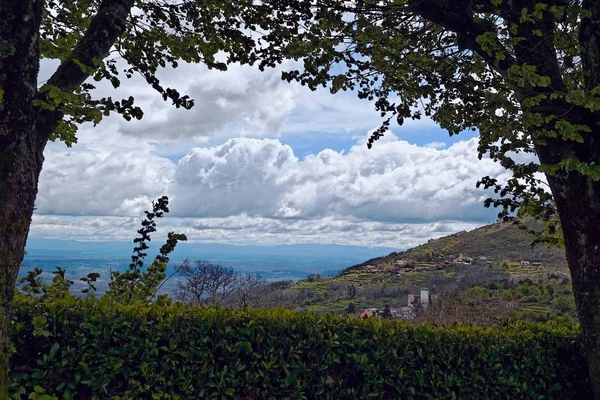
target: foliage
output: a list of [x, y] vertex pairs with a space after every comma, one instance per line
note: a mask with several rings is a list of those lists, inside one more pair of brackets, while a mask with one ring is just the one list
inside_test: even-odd
[[15, 298], [11, 393], [12, 398], [23, 398], [42, 389], [45, 394], [63, 399], [84, 398], [136, 399], [141, 398], [254, 398], [267, 399], [290, 398], [428, 398], [565, 399], [589, 397], [587, 376], [576, 329], [552, 325], [519, 324], [494, 328], [414, 326], [403, 323], [377, 319], [344, 318], [278, 310], [231, 309], [218, 307], [200, 308], [177, 304], [135, 302], [124, 306], [111, 298], [73, 297], [48, 300], [20, 292]]
[[348, 314], [352, 314], [356, 313], [356, 306], [354, 302], [349, 302], [346, 311]]
[[[144, 112], [135, 102], [134, 95], [120, 100], [111, 96], [97, 97], [95, 82], [106, 81], [114, 88], [120, 87], [123, 80], [139, 74], [165, 101], [170, 101], [177, 108], [192, 108], [195, 101], [175, 88], [164, 87], [157, 72], [164, 67], [176, 68], [182, 63], [204, 63], [209, 69], [225, 70], [230, 62], [254, 63], [258, 58], [251, 27], [260, 23], [259, 13], [245, 2], [227, 3], [194, 1], [186, 2], [123, 1], [115, 5], [86, 1], [61, 2], [52, 0], [45, 3], [39, 31], [39, 58], [60, 60], [63, 64], [49, 80], [43, 82], [32, 105], [63, 117], [50, 136], [50, 140], [60, 140], [70, 146], [77, 142], [76, 134], [78, 125], [84, 122], [100, 123], [103, 118], [115, 113], [127, 120], [143, 118]], [[108, 32], [101, 36], [98, 31], [104, 27]], [[94, 78], [85, 82], [86, 77]]]
[[232, 268], [214, 264], [207, 261], [198, 260], [193, 263], [186, 259], [176, 270], [184, 279], [178, 283], [178, 288], [175, 296], [184, 303], [197, 305], [231, 304], [242, 307], [255, 306], [260, 302], [267, 292], [266, 282], [263, 277], [257, 274], [243, 273], [236, 273]]
[[[166, 242], [161, 247], [152, 264], [144, 271], [144, 259], [147, 255], [148, 243], [151, 239], [150, 234], [156, 232], [156, 223], [153, 219], [163, 217], [164, 213], [168, 213], [168, 198], [164, 196], [153, 202], [153, 212], [145, 211], [146, 217], [141, 223], [142, 227], [137, 231], [141, 236], [134, 239], [135, 247], [128, 270], [123, 273], [116, 271], [112, 272], [108, 290], [103, 296], [117, 301], [122, 304], [141, 301], [146, 302], [151, 301], [167, 278], [165, 272], [169, 259], [168, 255], [173, 251], [178, 242], [187, 240], [185, 235], [169, 232]], [[22, 293], [31, 297], [37, 296], [45, 301], [74, 296], [70, 289], [74, 282], [66, 279], [66, 270], [59, 267], [52, 273], [54, 276], [50, 284], [44, 282], [41, 276], [43, 271], [37, 267], [18, 280], [19, 289]], [[97, 289], [95, 284], [100, 276], [98, 272], [92, 272], [80, 279], [87, 285], [81, 292], [90, 298], [94, 298]]]
[[[150, 235], [156, 231], [156, 223], [155, 218], [162, 218], [168, 211], [168, 196], [163, 196], [153, 203], [153, 211], [144, 211], [146, 218], [141, 222], [142, 227], [137, 231], [140, 236], [134, 239], [135, 247], [128, 270], [123, 273], [116, 271], [112, 272], [107, 294], [122, 302], [130, 302], [136, 299], [148, 301], [154, 296], [166, 278], [166, 271], [170, 253], [174, 250], [178, 242], [187, 240], [186, 235], [169, 232], [165, 244], [161, 246], [159, 253], [147, 269], [143, 272], [144, 259], [148, 254], [144, 251], [149, 248], [148, 243], [151, 239]], [[89, 284], [88, 290], [92, 287], [91, 283], [98, 277], [88, 275], [84, 282]]]
[[317, 273], [312, 273], [314, 274], [309, 274], [304, 280], [304, 281], [309, 282], [315, 282], [319, 281], [323, 279], [323, 277], [322, 275]]
[[381, 317], [387, 319], [391, 319], [392, 317], [392, 315], [390, 305], [386, 303], [381, 313]]

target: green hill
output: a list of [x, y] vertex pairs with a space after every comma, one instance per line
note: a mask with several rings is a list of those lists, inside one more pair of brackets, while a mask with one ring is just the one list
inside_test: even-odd
[[543, 244], [531, 248], [532, 236], [512, 223], [495, 223], [470, 231], [462, 231], [452, 235], [433, 240], [403, 252], [395, 252], [383, 257], [375, 258], [349, 268], [345, 271], [360, 269], [370, 265], [381, 267], [389, 267], [395, 265], [400, 260], [404, 260], [419, 263], [434, 263], [448, 259], [453, 259], [461, 255], [475, 260], [519, 262], [523, 260], [540, 262], [552, 269], [566, 269], [566, 259], [563, 251], [556, 248], [549, 248]]
[[[419, 295], [421, 288], [427, 288], [438, 297], [443, 296], [444, 307], [455, 310], [454, 314], [461, 321], [471, 323], [485, 323], [500, 322], [507, 319], [544, 320], [563, 316], [570, 320], [575, 317], [572, 291], [565, 256], [562, 250], [541, 245], [531, 248], [532, 236], [512, 223], [496, 223], [467, 232], [461, 232], [434, 240], [403, 252], [396, 252], [347, 268], [336, 276], [326, 277], [315, 275], [303, 280], [274, 288], [265, 299], [263, 306], [282, 306], [318, 312], [344, 313], [351, 309], [362, 310], [373, 308], [381, 309], [386, 305], [397, 311], [407, 306], [409, 297]], [[453, 322], [447, 315], [429, 313], [427, 321], [436, 323]], [[494, 315], [494, 321], [489, 321], [488, 315]]]

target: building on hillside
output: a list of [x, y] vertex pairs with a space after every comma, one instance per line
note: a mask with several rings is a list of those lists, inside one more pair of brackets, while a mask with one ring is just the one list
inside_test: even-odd
[[361, 320], [372, 317], [373, 315], [373, 313], [367, 310], [365, 310], [360, 313], [360, 318]]
[[429, 289], [425, 288], [421, 288], [420, 291], [420, 302], [424, 309], [428, 307], [430, 299], [429, 294]]
[[530, 265], [530, 261], [526, 260], [521, 260], [520, 263], [521, 266], [525, 266]]
[[409, 293], [407, 296], [407, 307], [415, 308], [419, 303], [423, 308], [427, 308], [430, 302], [430, 300], [434, 298], [430, 293], [428, 288], [421, 288], [419, 294], [415, 294]]
[[510, 309], [515, 309], [519, 307], [519, 302], [515, 300], [512, 300], [505, 304], [505, 308]]
[[544, 264], [542, 262], [538, 261], [532, 261], [530, 264], [531, 266], [536, 267], [540, 267]]

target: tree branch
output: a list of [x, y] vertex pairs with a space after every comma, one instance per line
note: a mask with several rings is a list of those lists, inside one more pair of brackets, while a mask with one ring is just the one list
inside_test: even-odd
[[582, 5], [584, 9], [591, 12], [591, 16], [586, 18], [582, 18], [579, 34], [579, 41], [581, 48], [581, 57], [583, 69], [585, 89], [589, 91], [600, 85], [600, 0], [584, 0]]
[[[491, 55], [485, 50], [481, 46], [476, 39], [480, 36], [487, 32], [496, 32], [494, 24], [487, 25], [482, 22], [478, 22], [474, 20], [471, 8], [473, 3], [469, 1], [460, 4], [452, 3], [451, 9], [442, 7], [440, 3], [434, 0], [409, 0], [409, 9], [423, 18], [427, 20], [440, 25], [450, 31], [454, 32], [457, 36], [459, 46], [477, 53], [489, 66], [506, 79], [508, 76], [508, 68], [517, 62], [512, 55], [507, 51], [503, 52], [504, 58], [500, 59]], [[520, 92], [521, 88], [515, 87], [514, 90]], [[497, 42], [499, 47], [504, 48], [500, 42]]]
[[[126, 22], [130, 11], [134, 4], [134, 0], [103, 0], [84, 35], [76, 45], [67, 59], [63, 61], [56, 71], [47, 82], [47, 84], [57, 87], [63, 91], [71, 93], [77, 89], [99, 66], [102, 60], [107, 57], [113, 45], [126, 28]], [[38, 115], [38, 138], [42, 143], [46, 142], [63, 116], [62, 113], [45, 110]], [[46, 94], [40, 93], [37, 97], [43, 99]]]

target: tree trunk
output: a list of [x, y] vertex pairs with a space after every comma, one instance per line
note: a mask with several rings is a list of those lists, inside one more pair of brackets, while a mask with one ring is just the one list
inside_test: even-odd
[[36, 112], [32, 103], [37, 91], [37, 78], [39, 67], [39, 29], [41, 18], [42, 0], [0, 0], [0, 90], [0, 174], [0, 398], [8, 398], [9, 359], [12, 301], [16, 279], [24, 254], [24, 250], [33, 212], [38, 180], [43, 160], [43, 150], [46, 140], [41, 140], [35, 131]]
[[0, 137], [0, 180], [1, 184], [0, 189], [0, 398], [7, 398], [8, 372], [11, 320], [11, 306], [17, 275], [24, 256], [24, 250], [28, 234], [36, 196], [38, 179], [43, 159], [42, 150], [31, 145], [35, 143], [30, 134], [24, 134], [8, 144], [4, 137]]
[[573, 171], [561, 182], [549, 177], [560, 217], [567, 259], [572, 279], [578, 315], [582, 330], [582, 337], [588, 364], [594, 398], [600, 399], [600, 182], [595, 182]]

